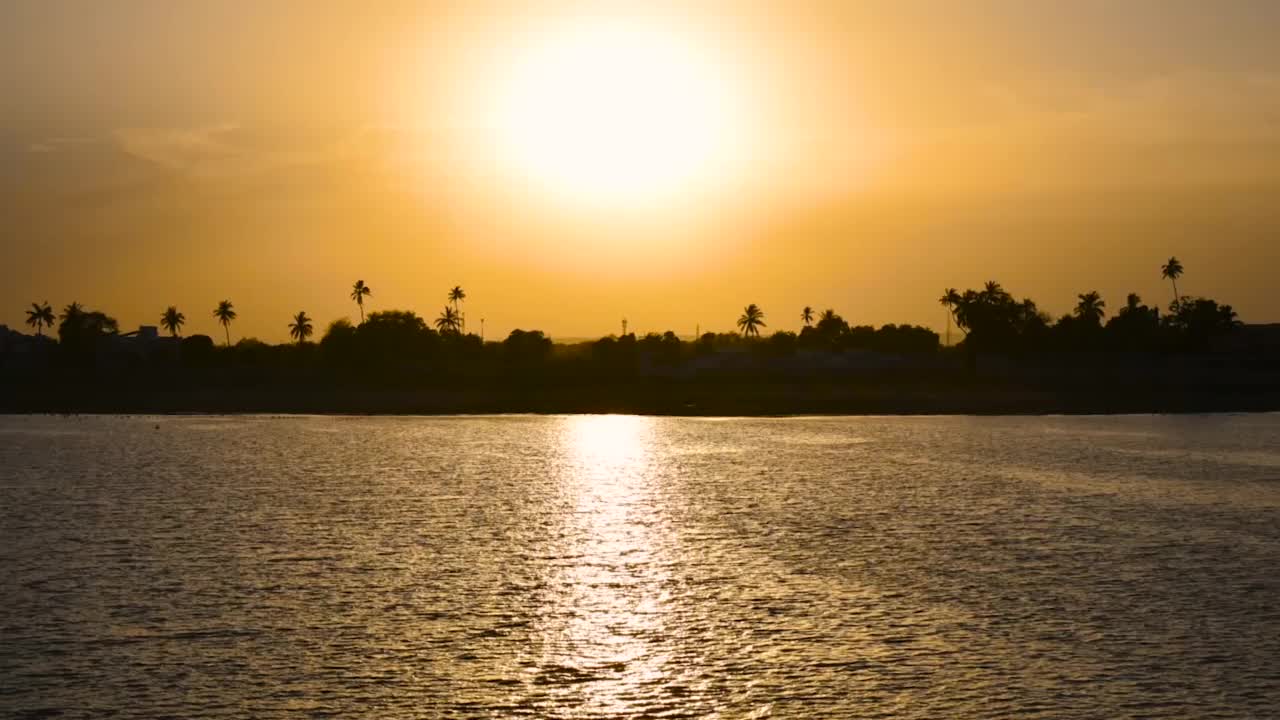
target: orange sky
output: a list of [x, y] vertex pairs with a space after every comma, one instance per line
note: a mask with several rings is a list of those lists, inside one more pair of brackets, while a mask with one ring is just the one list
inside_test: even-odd
[[[634, 330], [728, 330], [746, 302], [763, 305], [770, 329], [796, 328], [801, 306], [834, 307], [853, 322], [943, 324], [940, 290], [994, 279], [1057, 314], [1070, 308], [1076, 293], [1097, 288], [1118, 308], [1129, 290], [1167, 303], [1158, 267], [1172, 253], [1188, 268], [1179, 288], [1234, 304], [1246, 322], [1280, 321], [1280, 302], [1268, 273], [1280, 249], [1280, 55], [1273, 49], [1280, 4], [1243, 0], [1217, 5], [1192, 0], [801, 3], [585, 3], [254, 2], [10, 0], [0, 10], [0, 322], [18, 327], [31, 301], [80, 302], [116, 315], [125, 327], [154, 323], [170, 303], [187, 313], [187, 333], [219, 334], [210, 311], [225, 296], [240, 310], [232, 333], [284, 341], [289, 314], [303, 308], [321, 324], [356, 311], [346, 295], [357, 278], [374, 287], [369, 308], [409, 308], [434, 318], [453, 284], [464, 286], [471, 329], [482, 316], [491, 339], [519, 326], [566, 337], [614, 333], [624, 315]], [[697, 66], [679, 113], [658, 108], [647, 123], [684, 122], [696, 111], [716, 116], [674, 159], [648, 151], [617, 155], [619, 166], [647, 159], [659, 170], [715, 143], [686, 188], [640, 203], [619, 192], [594, 205], [539, 173], [518, 173], [513, 155], [544, 149], [525, 128], [514, 150], [485, 115], [543, 40], [597, 32], [602, 22], [675, 43]], [[595, 112], [602, 90], [568, 88], [557, 102]], [[610, 142], [640, 143], [633, 128], [621, 128], [588, 147], [597, 155]], [[586, 185], [636, 180], [633, 167]], [[497, 122], [542, 111], [535, 102]]]

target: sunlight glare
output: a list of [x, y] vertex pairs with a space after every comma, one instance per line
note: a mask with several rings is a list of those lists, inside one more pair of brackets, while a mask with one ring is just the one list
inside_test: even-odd
[[536, 35], [536, 41], [516, 53], [498, 93], [492, 119], [498, 152], [518, 180], [542, 192], [578, 203], [616, 207], [660, 204], [716, 179], [717, 168], [728, 160], [734, 124], [733, 110], [724, 76], [715, 63], [695, 51], [674, 34], [634, 23], [577, 23]]
[[557, 590], [539, 616], [540, 664], [598, 678], [582, 687], [582, 711], [603, 716], [633, 715], [641, 711], [635, 702], [648, 684], [668, 682], [672, 673], [669, 649], [663, 640], [672, 637], [664, 588], [670, 581], [670, 569], [675, 563], [674, 547], [657, 481], [661, 474], [650, 451], [658, 425], [652, 417], [614, 415], [581, 415], [564, 418], [562, 448], [566, 456], [559, 478], [574, 510], [564, 515], [565, 525], [557, 529], [555, 555], [564, 559], [546, 585]]
[[569, 418], [566, 423], [568, 445], [573, 455], [582, 465], [580, 472], [594, 482], [615, 479], [619, 475], [629, 475], [642, 469], [646, 458], [646, 435], [651, 429], [651, 419], [640, 416], [616, 415], [583, 415]]

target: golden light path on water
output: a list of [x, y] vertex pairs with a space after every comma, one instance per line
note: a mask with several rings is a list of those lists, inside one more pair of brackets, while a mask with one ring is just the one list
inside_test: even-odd
[[[560, 435], [564, 452], [561, 487], [575, 510], [565, 516], [571, 527], [561, 528], [559, 554], [566, 561], [556, 567], [552, 605], [537, 629], [543, 647], [542, 667], [561, 667], [566, 674], [598, 678], [587, 685], [590, 695], [576, 699], [583, 714], [636, 712], [647, 699], [646, 687], [668, 683], [664, 658], [655, 640], [670, 640], [663, 611], [669, 599], [663, 589], [672, 557], [660, 503], [655, 501], [658, 479], [649, 454], [654, 430], [652, 418], [629, 416], [579, 416], [565, 419]], [[574, 692], [574, 684], [566, 684], [566, 692]]]

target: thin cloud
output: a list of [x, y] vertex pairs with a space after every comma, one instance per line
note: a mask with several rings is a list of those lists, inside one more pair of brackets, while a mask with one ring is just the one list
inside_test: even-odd
[[1002, 139], [1072, 139], [1114, 141], [1141, 144], [1180, 142], [1267, 142], [1280, 140], [1280, 75], [1189, 72], [1154, 77], [1118, 89], [1104, 90], [1085, 87], [1065, 88], [1059, 92], [1066, 95], [1052, 104], [1034, 101], [1006, 87], [988, 87], [985, 95], [988, 111], [979, 121], [957, 125], [934, 134], [943, 137], [984, 136], [997, 131]]
[[26, 152], [41, 154], [58, 152], [68, 148], [96, 144], [102, 142], [99, 138], [87, 137], [73, 137], [59, 136], [34, 141], [27, 145]]
[[190, 170], [208, 162], [237, 155], [238, 151], [225, 140], [225, 136], [239, 128], [232, 123], [213, 126], [185, 129], [123, 128], [115, 131], [114, 138], [122, 151], [164, 167], [176, 170]]

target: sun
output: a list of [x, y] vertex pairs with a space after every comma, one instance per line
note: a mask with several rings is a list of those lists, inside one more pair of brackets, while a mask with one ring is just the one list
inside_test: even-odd
[[497, 153], [519, 184], [556, 198], [609, 208], [650, 206], [669, 202], [721, 179], [732, 156], [735, 119], [729, 84], [722, 68], [677, 35], [634, 22], [576, 22], [536, 34], [527, 46], [514, 51], [500, 81], [493, 117]]

